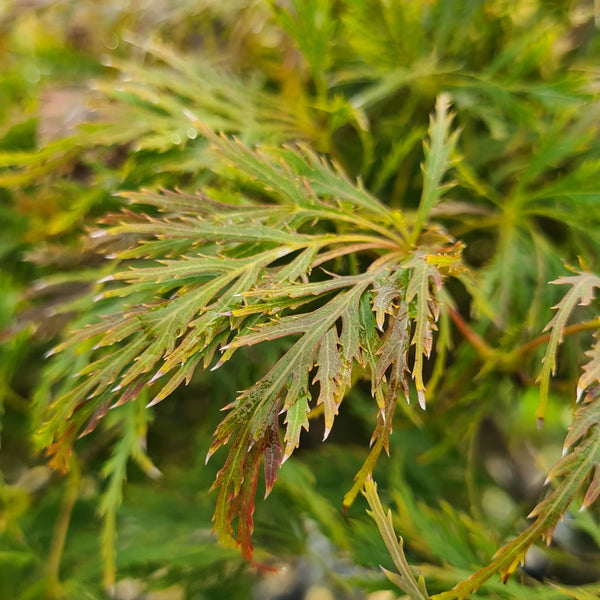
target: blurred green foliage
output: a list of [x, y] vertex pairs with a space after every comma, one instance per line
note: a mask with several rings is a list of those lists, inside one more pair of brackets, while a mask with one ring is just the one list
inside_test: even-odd
[[[164, 188], [203, 193], [234, 204], [242, 186], [260, 198], [260, 190], [227, 174], [198, 125], [236, 137], [246, 146], [301, 143], [335, 162], [351, 181], [358, 180], [387, 207], [418, 219], [423, 180], [424, 141], [439, 94], [448, 93], [460, 135], [451, 158], [453, 188], [431, 209], [430, 222], [464, 244], [465, 273], [445, 286], [441, 298], [457, 312], [464, 329], [442, 311], [431, 360], [425, 363], [428, 408], [425, 414], [399, 404], [388, 457], [381, 457], [373, 473], [411, 563], [419, 566], [431, 594], [444, 592], [490, 562], [496, 550], [527, 527], [525, 516], [544, 495], [542, 483], [560, 455], [573, 407], [576, 383], [596, 326], [597, 302], [575, 308], [573, 321], [585, 324], [562, 343], [541, 431], [537, 377], [547, 341], [539, 337], [566, 289], [547, 283], [567, 274], [564, 264], [599, 273], [600, 227], [599, 63], [598, 6], [590, 1], [442, 1], [328, 0], [96, 2], [92, 0], [8, 1], [0, 5], [0, 405], [2, 409], [0, 508], [0, 599], [137, 597], [183, 599], [260, 597], [271, 575], [257, 573], [234, 549], [222, 548], [210, 534], [215, 498], [209, 491], [223, 457], [203, 463], [222, 408], [262, 376], [286, 348], [284, 341], [260, 345], [211, 374], [198, 370], [189, 385], [148, 411], [146, 393], [109, 413], [93, 434], [77, 442], [68, 475], [52, 472], [39, 452], [40, 414], [56, 393], [61, 374], [76, 373], [85, 363], [45, 361], [43, 354], [99, 310], [91, 300], [98, 280], [115, 269], [84, 234], [123, 205], [118, 192]], [[300, 450], [282, 467], [271, 497], [256, 502], [255, 558], [261, 564], [311, 569], [305, 585], [326, 581], [340, 598], [357, 598], [392, 586], [376, 568], [394, 566], [361, 498], [343, 515], [342, 500], [365, 459], [377, 416], [367, 385], [356, 380], [325, 445], [317, 422], [302, 436]], [[569, 512], [549, 548], [540, 544], [506, 585], [493, 577], [476, 594], [482, 598], [590, 598], [600, 593], [598, 508]]]

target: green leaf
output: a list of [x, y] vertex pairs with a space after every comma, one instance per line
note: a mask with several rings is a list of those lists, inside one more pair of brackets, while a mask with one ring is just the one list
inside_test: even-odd
[[323, 405], [325, 426], [323, 440], [327, 438], [330, 432], [347, 384], [349, 383], [348, 378], [343, 382], [344, 375], [348, 372], [343, 370], [344, 365], [339, 355], [338, 340], [336, 330], [332, 328], [328, 330], [320, 346], [317, 373], [312, 383], [319, 382], [319, 396], [316, 405]]
[[436, 267], [428, 263], [428, 257], [422, 256], [416, 256], [406, 263], [406, 267], [412, 267], [413, 271], [406, 292], [406, 300], [409, 304], [414, 301], [416, 310], [415, 325], [412, 343], [415, 347], [415, 359], [412, 371], [415, 382], [420, 406], [425, 410], [425, 388], [422, 375], [423, 363], [423, 356], [429, 357], [432, 349], [433, 339], [433, 332], [436, 328], [435, 324], [439, 315], [438, 303], [431, 287], [432, 283], [435, 290], [439, 290], [442, 282], [441, 277]]
[[127, 465], [132, 457], [146, 473], [154, 479], [160, 476], [160, 472], [152, 463], [145, 452], [145, 448], [147, 425], [147, 414], [144, 407], [145, 403], [145, 395], [141, 394], [136, 401], [121, 409], [118, 418], [119, 430], [120, 434], [110, 457], [104, 464], [102, 472], [108, 483], [101, 497], [99, 505], [99, 512], [103, 519], [102, 532], [103, 582], [105, 587], [114, 586], [116, 574], [116, 553], [115, 544], [117, 535], [116, 528], [116, 521], [117, 511], [123, 500], [123, 487], [127, 477]]
[[529, 548], [540, 536], [549, 544], [556, 526], [573, 500], [586, 483], [591, 473], [595, 473], [589, 485], [582, 506], [586, 507], [600, 495], [598, 472], [600, 465], [600, 404], [598, 390], [594, 389], [586, 395], [582, 406], [576, 414], [565, 441], [565, 449], [578, 442], [571, 453], [567, 454], [553, 467], [548, 476], [548, 481], [560, 480], [554, 489], [528, 515], [536, 520], [515, 539], [498, 550], [488, 565], [457, 585], [450, 591], [435, 595], [436, 600], [462, 599], [477, 591], [482, 584], [495, 574], [499, 573], [505, 582], [524, 559]]
[[285, 436], [286, 445], [283, 460], [285, 461], [293, 453], [294, 449], [298, 448], [301, 430], [303, 427], [307, 432], [309, 428], [309, 422], [307, 416], [310, 409], [309, 404], [310, 395], [306, 394], [299, 397], [294, 404], [289, 407], [286, 413], [285, 423], [287, 424]]
[[[545, 327], [544, 331], [550, 330], [550, 337], [546, 351], [542, 360], [543, 365], [537, 379], [540, 385], [540, 396], [538, 408], [536, 413], [539, 423], [543, 420], [546, 410], [550, 376], [556, 372], [556, 355], [558, 347], [562, 341], [564, 329], [571, 314], [576, 307], [589, 305], [594, 296], [594, 288], [600, 287], [600, 278], [592, 273], [580, 272], [575, 275], [561, 278], [551, 283], [558, 285], [568, 285], [572, 286], [559, 303], [554, 307], [557, 311], [553, 318]], [[588, 376], [584, 373], [583, 384], [588, 380]]]
[[590, 360], [582, 366], [583, 372], [579, 379], [577, 386], [577, 397], [578, 401], [583, 392], [592, 385], [596, 383], [600, 383], [600, 335], [597, 330], [594, 334], [595, 341], [591, 349], [585, 353]]
[[451, 163], [450, 158], [458, 137], [458, 130], [450, 135], [450, 128], [453, 116], [449, 111], [450, 99], [447, 94], [442, 94], [437, 97], [435, 115], [430, 118], [429, 142], [424, 142], [425, 162], [422, 167], [423, 175], [423, 185], [421, 198], [415, 223], [410, 240], [414, 243], [417, 239], [434, 205], [451, 186], [450, 184], [442, 185], [442, 180]]
[[382, 568], [387, 577], [413, 600], [428, 600], [429, 596], [423, 580], [420, 576], [418, 581], [404, 554], [402, 538], [397, 537], [394, 530], [391, 511], [385, 512], [378, 495], [376, 483], [370, 477], [365, 481], [363, 493], [366, 498], [371, 510], [367, 512], [374, 520], [397, 570], [397, 574]]

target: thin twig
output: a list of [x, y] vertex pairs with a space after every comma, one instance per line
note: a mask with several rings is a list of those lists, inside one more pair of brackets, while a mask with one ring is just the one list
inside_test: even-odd
[[[448, 314], [454, 323], [463, 335], [466, 340], [477, 350], [483, 360], [486, 361], [495, 358], [506, 366], [511, 366], [520, 365], [522, 359], [538, 347], [548, 342], [550, 338], [550, 333], [543, 334], [524, 344], [518, 347], [503, 357], [469, 326], [458, 312], [453, 307], [447, 307]], [[586, 331], [592, 331], [600, 328], [600, 318], [596, 318], [588, 321], [567, 326], [563, 330], [562, 335], [567, 336]]]
[[[514, 350], [515, 358], [521, 359], [539, 346], [548, 342], [551, 334], [547, 333], [542, 335], [519, 347]], [[600, 328], [600, 318], [596, 318], [582, 323], [579, 323], [564, 327], [562, 335], [565, 336], [571, 335], [585, 331], [595, 330]]]
[[479, 353], [482, 359], [488, 360], [495, 356], [496, 352], [485, 340], [469, 327], [460, 314], [453, 307], [448, 307], [447, 309], [450, 317], [465, 338]]

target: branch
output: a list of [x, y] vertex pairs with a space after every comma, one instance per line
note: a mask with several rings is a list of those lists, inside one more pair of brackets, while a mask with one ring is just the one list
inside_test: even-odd
[[491, 360], [497, 357], [498, 352], [489, 345], [481, 336], [471, 329], [459, 313], [452, 307], [448, 306], [447, 310], [450, 317], [465, 338], [477, 351], [483, 360], [486, 361]]
[[[550, 339], [551, 334], [547, 333], [540, 336], [523, 345], [516, 348], [511, 354], [515, 356], [510, 360], [519, 361], [528, 354], [534, 350], [539, 346], [547, 343]], [[591, 320], [567, 326], [563, 330], [562, 335], [564, 336], [571, 335], [585, 331], [592, 331], [600, 328], [600, 318], [596, 318]]]

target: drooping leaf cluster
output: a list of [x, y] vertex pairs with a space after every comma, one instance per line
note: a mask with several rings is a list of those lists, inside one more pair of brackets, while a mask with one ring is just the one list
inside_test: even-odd
[[[301, 430], [309, 428], [307, 413], [318, 406], [323, 410], [325, 439], [329, 434], [343, 398], [358, 369], [369, 377], [379, 412], [370, 454], [345, 502], [352, 502], [382, 449], [386, 449], [398, 398], [409, 400], [409, 373], [413, 376], [420, 405], [425, 408], [423, 358], [430, 355], [439, 312], [438, 293], [444, 273], [461, 271], [460, 246], [440, 231], [422, 231], [426, 214], [421, 211], [413, 225], [308, 150], [249, 150], [240, 143], [205, 132], [220, 158], [233, 166], [265, 200], [261, 203], [240, 196], [237, 204], [175, 192], [127, 192], [128, 201], [156, 208], [157, 215], [128, 211], [104, 219], [107, 227], [90, 233], [97, 250], [110, 254], [123, 268], [101, 279], [95, 301], [110, 307], [98, 322], [73, 333], [50, 353], [88, 353], [88, 364], [78, 372], [72, 384], [41, 412], [44, 432], [38, 444], [51, 450], [54, 466], [66, 468], [75, 437], [91, 432], [109, 409], [130, 402], [149, 386], [156, 390], [149, 406], [158, 403], [191, 378], [198, 365], [213, 369], [227, 362], [237, 349], [282, 338], [293, 338], [292, 346], [259, 380], [225, 408], [230, 411], [217, 429], [208, 455], [230, 442], [230, 453], [214, 484], [219, 490], [214, 526], [224, 541], [231, 535], [231, 522], [239, 516], [237, 536], [245, 555], [251, 558], [252, 515], [258, 470], [262, 461], [267, 493], [271, 490], [281, 463], [298, 447]], [[439, 186], [456, 136], [448, 136], [450, 118], [446, 100], [441, 98], [431, 130], [431, 147], [425, 163], [432, 182], [425, 192], [430, 209], [444, 189]], [[283, 446], [279, 434], [280, 417], [284, 423]], [[412, 362], [407, 358], [411, 344], [415, 348]], [[416, 248], [409, 241], [424, 239]]]

